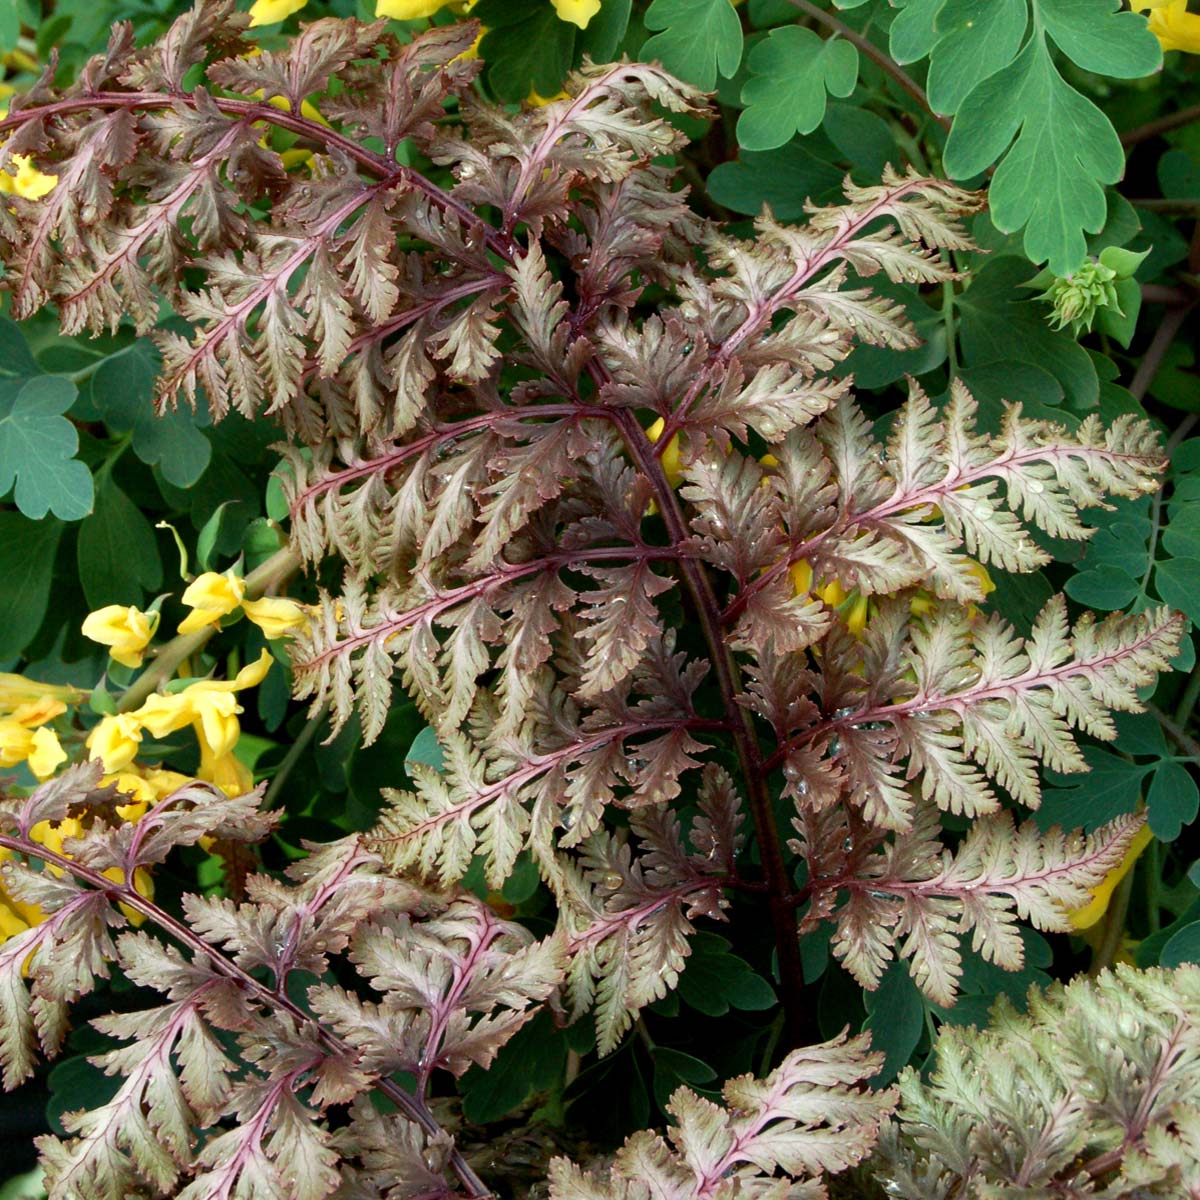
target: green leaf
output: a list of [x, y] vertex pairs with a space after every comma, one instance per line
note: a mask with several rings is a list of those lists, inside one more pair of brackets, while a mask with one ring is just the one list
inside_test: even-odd
[[1146, 798], [1149, 827], [1156, 837], [1165, 842], [1172, 842], [1180, 835], [1182, 828], [1195, 820], [1200, 807], [1200, 790], [1190, 772], [1181, 763], [1163, 762], [1156, 771]]
[[568, 1048], [562, 1033], [556, 1030], [547, 1012], [543, 1011], [521, 1029], [500, 1050], [491, 1068], [486, 1071], [475, 1066], [464, 1075], [459, 1085], [463, 1098], [463, 1112], [468, 1119], [480, 1124], [496, 1121], [520, 1106], [531, 1093], [548, 1090], [563, 1081]]
[[1153, 769], [1153, 765], [1138, 765], [1096, 747], [1088, 746], [1081, 752], [1090, 769], [1086, 774], [1064, 775], [1054, 772], [1047, 772], [1048, 786], [1044, 794], [1041, 806], [1034, 815], [1037, 825], [1044, 830], [1056, 824], [1065, 829], [1083, 828], [1088, 833], [1116, 817], [1136, 810], [1143, 779]]
[[893, 0], [894, 5], [903, 9], [893, 21], [889, 33], [889, 44], [892, 58], [901, 65], [915, 62], [927, 56], [937, 43], [939, 34], [934, 24], [947, 0]]
[[27, 517], [42, 518], [49, 510], [64, 521], [78, 520], [91, 511], [94, 497], [92, 476], [85, 465], [74, 458], [78, 445], [77, 429], [62, 415], [71, 407], [77, 395], [75, 385], [63, 377], [39, 376], [24, 382], [19, 379], [0, 381], [0, 496], [15, 487], [14, 498], [17, 506]]
[[1135, 600], [1141, 591], [1140, 580], [1133, 578], [1119, 567], [1103, 566], [1078, 573], [1067, 580], [1064, 590], [1071, 598], [1088, 607], [1104, 611], [1115, 611], [1124, 608]]
[[414, 762], [428, 765], [439, 771], [443, 770], [445, 765], [443, 749], [434, 730], [427, 726], [416, 735], [405, 757], [405, 763]]
[[577, 35], [583, 52], [590, 55], [595, 62], [607, 62], [616, 57], [622, 41], [626, 34], [632, 10], [632, 0], [604, 0], [601, 9], [590, 21], [585, 31]]
[[1164, 547], [1171, 555], [1200, 559], [1200, 505], [1191, 503], [1170, 507], [1170, 519], [1163, 531], [1161, 540]]
[[924, 1026], [925, 1003], [905, 964], [893, 961], [885, 972], [876, 991], [867, 993], [864, 997], [869, 1016], [864, 1028], [870, 1030], [873, 1049], [885, 1052], [885, 1063], [872, 1082], [880, 1086], [890, 1083], [908, 1062], [920, 1039]]
[[1180, 557], [1160, 562], [1156, 565], [1154, 577], [1155, 588], [1163, 601], [1172, 607], [1184, 612], [1191, 620], [1200, 615], [1200, 589], [1196, 586], [1200, 576], [1200, 559]]
[[0, 51], [9, 51], [16, 47], [20, 34], [21, 22], [16, 0], [0, 0]]
[[892, 128], [884, 119], [873, 112], [853, 104], [829, 103], [826, 107], [822, 129], [842, 156], [854, 167], [859, 168], [870, 181], [877, 181], [885, 166], [898, 161], [899, 151]]
[[111, 356], [98, 368], [91, 381], [91, 398], [104, 421], [115, 432], [133, 431], [133, 450], [141, 461], [151, 466], [158, 466], [165, 479], [176, 487], [187, 488], [196, 482], [207, 468], [212, 454], [212, 444], [196, 425], [196, 415], [184, 405], [157, 415], [154, 405], [155, 382], [158, 371], [158, 360], [152, 343], [140, 339], [127, 350]]
[[[1023, 287], [1032, 274], [1028, 261], [1009, 255], [990, 258], [977, 269], [969, 287], [957, 297], [958, 327], [963, 361], [968, 367], [1016, 361], [1028, 363], [1050, 373], [1060, 383], [1067, 402], [1078, 411], [1094, 407], [1099, 399], [1099, 380], [1094, 362], [1070, 335], [1052, 329], [1043, 317], [1044, 309]], [[1023, 399], [1018, 389], [1009, 387], [1005, 398], [1011, 401]]]
[[761, 152], [743, 152], [736, 161], [723, 163], [714, 169], [707, 178], [707, 190], [713, 200], [734, 212], [756, 215], [768, 204], [779, 221], [789, 221], [803, 218], [805, 201], [823, 199], [839, 186], [843, 174], [839, 169], [815, 155], [798, 142], [793, 141], [776, 150]]
[[47, 613], [56, 553], [64, 528], [61, 522], [51, 519], [32, 521], [15, 512], [0, 512], [0, 660], [14, 658], [22, 652], [37, 633]]
[[741, 101], [746, 107], [737, 124], [738, 141], [745, 150], [767, 150], [781, 147], [797, 133], [808, 134], [820, 125], [825, 115], [827, 94], [845, 98], [853, 92], [858, 78], [858, 52], [851, 43], [839, 38], [823, 39], [807, 28], [791, 25], [772, 30], [748, 55], [747, 65], [751, 75], [742, 89]]
[[946, 146], [944, 165], [952, 179], [969, 179], [1000, 159], [988, 193], [992, 219], [998, 229], [1010, 233], [1024, 228], [1024, 249], [1031, 262], [1047, 261], [1057, 276], [1070, 275], [1086, 257], [1085, 233], [1102, 229], [1107, 209], [1103, 185], [1116, 182], [1125, 170], [1121, 142], [1104, 114], [1057, 73], [1043, 38], [1034, 35], [1013, 62], [975, 86], [962, 103]]
[[1114, 286], [1117, 303], [1115, 307], [1110, 305], [1099, 309], [1097, 316], [1097, 328], [1115, 339], [1123, 347], [1128, 348], [1136, 328], [1141, 304], [1141, 285], [1132, 278], [1116, 279]]
[[524, 100], [529, 97], [531, 89], [543, 97], [549, 98], [561, 90], [562, 83], [571, 65], [578, 28], [574, 24], [560, 20], [551, 6], [547, 5], [530, 10], [512, 4], [512, 0], [484, 0], [472, 12], [488, 31], [481, 42], [479, 54], [488, 63], [487, 81], [500, 99], [512, 102]]
[[26, 378], [39, 374], [39, 369], [20, 326], [8, 318], [0, 317], [0, 378]]
[[654, 1063], [653, 1094], [660, 1108], [664, 1110], [672, 1094], [682, 1085], [698, 1086], [710, 1082], [717, 1078], [717, 1073], [705, 1062], [688, 1054], [668, 1047], [656, 1046], [652, 1054]]
[[1115, 713], [1114, 720], [1118, 733], [1115, 747], [1124, 753], [1137, 756], [1167, 757], [1170, 753], [1162, 727], [1156, 719], [1148, 714], [1124, 713]]
[[1083, 70], [1123, 79], [1141, 78], [1158, 70], [1162, 64], [1162, 50], [1157, 38], [1150, 32], [1145, 15], [1122, 10], [1121, 0], [1034, 0], [1038, 18], [1061, 51]]
[[953, 114], [971, 90], [984, 79], [1010, 64], [1020, 48], [1028, 23], [1028, 6], [1025, 0], [992, 0], [982, 5], [976, 0], [949, 0], [936, 17], [937, 45], [931, 56], [928, 83], [928, 93], [931, 106], [937, 113]]
[[1200, 921], [1194, 921], [1176, 932], [1167, 942], [1163, 948], [1158, 965], [1167, 968], [1174, 968], [1184, 964], [1200, 962]]
[[693, 951], [681, 976], [678, 988], [679, 995], [689, 1006], [706, 1015], [715, 1017], [725, 1015], [731, 1007], [752, 1011], [770, 1009], [779, 1003], [774, 991], [767, 981], [756, 974], [745, 960], [728, 952], [729, 942], [714, 935], [697, 935], [693, 940]]
[[77, 545], [77, 562], [80, 580], [89, 606], [94, 609], [113, 603], [142, 605], [143, 590], [153, 592], [161, 586], [163, 577], [161, 560], [153, 529], [147, 519], [121, 488], [107, 475], [100, 486], [94, 511], [81, 523]]
[[707, 91], [715, 87], [718, 76], [732, 77], [741, 63], [743, 36], [740, 20], [729, 0], [653, 0], [644, 17], [648, 29], [659, 31], [644, 43], [641, 54], [647, 61], [657, 59], [671, 72]]

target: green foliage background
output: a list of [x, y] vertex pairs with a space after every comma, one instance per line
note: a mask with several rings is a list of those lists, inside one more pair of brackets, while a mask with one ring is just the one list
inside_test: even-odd
[[[683, 168], [700, 211], [746, 224], [767, 203], [781, 220], [803, 220], [805, 202], [833, 199], [844, 176], [869, 184], [892, 162], [989, 189], [990, 209], [974, 222], [978, 251], [958, 256], [963, 280], [936, 293], [890, 284], [925, 340], [905, 354], [862, 347], [849, 362], [861, 398], [885, 421], [911, 374], [935, 397], [961, 377], [994, 425], [1004, 400], [1020, 400], [1028, 413], [1073, 425], [1086, 414], [1146, 413], [1160, 424], [1172, 461], [1164, 494], [1102, 513], [1087, 550], [1054, 543], [1055, 566], [1032, 577], [998, 577], [992, 604], [1021, 628], [1054, 590], [1093, 610], [1139, 609], [1164, 601], [1200, 621], [1200, 383], [1194, 358], [1200, 278], [1200, 58], [1162, 50], [1143, 18], [1111, 0], [756, 0], [607, 0], [585, 30], [559, 19], [548, 0], [480, 0], [471, 13], [485, 25], [483, 89], [504, 102], [552, 96], [582, 55], [652, 57], [719, 97], [718, 118], [696, 126]], [[97, 341], [61, 337], [50, 317], [19, 325], [0, 314], [0, 668], [91, 688], [107, 669], [117, 685], [126, 680], [78, 631], [84, 614], [106, 603], [142, 604], [180, 588], [180, 546], [194, 569], [257, 564], [279, 546], [287, 512], [272, 476], [276, 429], [234, 416], [214, 428], [201, 411], [153, 415], [154, 346], [124, 329]], [[1145, 803], [1155, 840], [1115, 899], [1095, 946], [1026, 932], [1026, 969], [1010, 976], [967, 952], [961, 1003], [947, 1012], [925, 1002], [901, 966], [867, 997], [829, 957], [827, 933], [802, 944], [807, 981], [815, 986], [814, 1038], [865, 1024], [888, 1055], [884, 1079], [926, 1054], [939, 1023], [980, 1021], [999, 993], [1019, 1003], [1029, 985], [1071, 975], [1095, 956], [1131, 956], [1140, 966], [1200, 960], [1200, 862], [1189, 836], [1200, 805], [1194, 715], [1200, 684], [1191, 642], [1143, 716], [1121, 718], [1117, 742], [1087, 750], [1092, 774], [1055, 780], [1038, 821], [1091, 828]], [[768, 941], [700, 934], [678, 992], [653, 1007], [635, 1035], [606, 1060], [586, 1055], [587, 1030], [556, 1031], [545, 1014], [513, 1040], [492, 1072], [471, 1071], [463, 1081], [465, 1118], [479, 1125], [535, 1113], [552, 1139], [586, 1115], [588, 1139], [600, 1145], [662, 1117], [664, 1100], [681, 1081], [703, 1090], [723, 1077], [764, 1066], [778, 1034]], [[299, 841], [371, 826], [381, 785], [396, 785], [402, 761], [437, 761], [437, 748], [412, 707], [396, 707], [379, 742], [364, 751], [353, 726], [325, 745], [323, 725], [289, 702], [285, 678], [275, 671], [241, 745], [259, 776], [278, 779], [287, 819], [265, 857], [272, 868], [299, 854]], [[68, 75], [101, 47], [110, 21], [129, 18], [143, 40], [158, 34], [181, 6], [172, 0], [0, 0], [0, 42], [7, 86], [26, 89], [53, 50]], [[1058, 327], [1033, 280], [1043, 267], [1063, 278], [1112, 246], [1146, 254], [1092, 334]], [[80, 1028], [65, 1059], [44, 1079], [47, 1121], [95, 1096], [104, 1081], [84, 1060], [98, 1036]], [[527, 863], [494, 899], [535, 928], [548, 927], [536, 871]], [[158, 894], [227, 886], [220, 862], [197, 851]], [[0, 1110], [2, 1144], [25, 1145], [44, 1119], [23, 1093]], [[374, 16], [372, 3], [313, 1], [298, 16]], [[222, 653], [255, 654], [262, 635], [245, 621], [221, 640]], [[261, 30], [268, 46], [282, 27]]]

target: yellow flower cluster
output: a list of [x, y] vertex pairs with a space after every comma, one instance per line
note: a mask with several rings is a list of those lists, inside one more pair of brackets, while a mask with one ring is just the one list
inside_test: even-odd
[[[477, 0], [376, 0], [376, 16], [405, 21], [432, 17], [446, 8], [457, 14], [462, 15], [470, 12]], [[278, 23], [305, 7], [307, 0], [255, 0], [250, 10], [251, 26], [263, 26]], [[603, 0], [550, 0], [558, 18], [584, 29], [601, 10]]]
[[25, 761], [38, 780], [48, 779], [67, 758], [56, 732], [47, 725], [82, 699], [84, 694], [75, 688], [40, 683], [20, 675], [0, 674], [0, 767], [11, 767]]
[[1164, 51], [1176, 50], [1191, 54], [1200, 54], [1200, 14], [1188, 12], [1188, 0], [1130, 0], [1130, 6], [1134, 11], [1147, 13], [1149, 27], [1158, 39]]
[[[177, 627], [180, 634], [190, 634], [216, 624], [240, 607], [246, 617], [261, 628], [268, 639], [288, 637], [306, 628], [311, 614], [310, 607], [283, 597], [264, 597], [254, 600], [245, 598], [245, 581], [233, 573], [205, 572], [189, 584], [180, 599], [192, 610]], [[84, 636], [109, 648], [110, 657], [129, 668], [141, 667], [145, 651], [158, 629], [159, 613], [113, 604], [89, 614], [81, 626]]]
[[230, 795], [240, 795], [252, 786], [252, 775], [233, 753], [241, 733], [238, 715], [244, 711], [235, 694], [262, 683], [274, 659], [265, 649], [257, 661], [242, 668], [233, 680], [198, 679], [177, 692], [151, 695], [138, 710], [105, 715], [88, 736], [86, 745], [92, 757], [100, 760], [108, 774], [123, 772], [134, 762], [144, 734], [158, 739], [191, 726], [195, 731], [202, 756], [198, 777], [219, 786]]

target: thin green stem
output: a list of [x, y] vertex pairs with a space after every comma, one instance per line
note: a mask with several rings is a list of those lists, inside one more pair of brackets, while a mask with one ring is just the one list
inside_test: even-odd
[[308, 720], [288, 750], [284, 758], [277, 769], [265, 794], [262, 806], [264, 810], [272, 809], [296, 764], [312, 741], [328, 713], [330, 705], [327, 701]]
[[1101, 940], [1095, 951], [1087, 973], [1093, 977], [1114, 964], [1121, 948], [1134, 877], [1132, 871], [1121, 881], [1113, 895], [1104, 916]]
[[111, 353], [98, 356], [95, 361], [73, 372], [65, 373], [62, 377], [77, 386], [90, 380], [105, 364], [121, 357], [133, 350], [138, 343], [134, 342]]
[[1161, 902], [1161, 845], [1157, 838], [1153, 838], [1147, 846], [1144, 859], [1145, 875], [1145, 900], [1149, 933], [1157, 933], [1161, 926], [1160, 914]]
[[1184, 688], [1173, 714], [1173, 719], [1181, 727], [1185, 729], [1200, 696], [1200, 664], [1192, 671]]
[[943, 285], [942, 319], [946, 341], [947, 363], [950, 381], [954, 380], [958, 373], [958, 363], [956, 338], [955, 294], [952, 280], [946, 280]]

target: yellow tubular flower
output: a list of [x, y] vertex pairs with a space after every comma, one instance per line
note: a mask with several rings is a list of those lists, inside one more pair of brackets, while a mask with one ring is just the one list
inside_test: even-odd
[[250, 27], [258, 27], [278, 23], [282, 21], [305, 6], [307, 0], [255, 0], [250, 10]]
[[451, 4], [451, 0], [377, 0], [376, 17], [387, 17], [398, 20], [413, 20], [431, 16]]
[[202, 747], [218, 757], [231, 751], [241, 734], [237, 716], [243, 710], [232, 694], [260, 684], [273, 662], [271, 654], [264, 650], [258, 660], [242, 668], [233, 681], [199, 680], [180, 692], [166, 695], [151, 695], [133, 716], [155, 739], [194, 724]]
[[215, 785], [231, 798], [243, 795], [254, 787], [253, 774], [231, 751], [218, 756], [212, 754], [206, 746], [202, 746], [201, 761], [198, 773], [199, 778]]
[[147, 785], [152, 790], [154, 803], [158, 802], [192, 781], [190, 776], [163, 768], [144, 768], [144, 778]]
[[[679, 443], [678, 435], [674, 435], [663, 452], [660, 459], [664, 471], [668, 480], [672, 487], [676, 487], [680, 484], [682, 477]], [[647, 437], [653, 443], [657, 443], [665, 430], [665, 420], [660, 417], [651, 424], [646, 430]]]
[[87, 694], [79, 689], [65, 685], [55, 685], [39, 682], [16, 674], [0, 673], [0, 712], [12, 714], [14, 710], [51, 701], [62, 703], [61, 711], [65, 711], [66, 705], [79, 702]]
[[812, 590], [814, 579], [814, 575], [811, 563], [804, 559], [800, 559], [790, 567], [790, 574], [795, 594], [799, 596], [809, 594]]
[[1187, 0], [1130, 0], [1130, 6], [1134, 11], [1147, 13], [1149, 28], [1158, 39], [1164, 51], [1176, 50], [1191, 54], [1200, 54], [1200, 14], [1189, 13]]
[[1092, 891], [1092, 899], [1084, 906], [1069, 913], [1069, 921], [1075, 930], [1084, 930], [1098, 922], [1107, 910], [1114, 891], [1131, 869], [1140, 855], [1153, 838], [1148, 824], [1143, 824], [1131, 842], [1123, 858]]
[[53, 190], [57, 183], [58, 176], [44, 173], [37, 169], [28, 155], [13, 155], [9, 160], [7, 167], [0, 174], [0, 194], [16, 195], [34, 201], [40, 199]]
[[109, 647], [110, 656], [117, 662], [131, 668], [142, 666], [144, 652], [153, 637], [158, 625], [159, 614], [143, 612], [135, 607], [112, 604], [94, 611], [85, 618], [81, 628], [83, 635], [93, 641]]
[[559, 19], [576, 25], [581, 29], [585, 29], [589, 23], [601, 10], [601, 0], [550, 0]]
[[311, 611], [307, 606], [283, 597], [264, 597], [257, 600], [243, 600], [241, 607], [248, 619], [260, 627], [268, 639], [276, 639], [291, 636], [308, 628]]
[[66, 761], [68, 756], [61, 746], [58, 736], [54, 731], [43, 727], [35, 730], [32, 736], [32, 744], [28, 759], [29, 768], [40, 782], [51, 777], [62, 763]]
[[28, 727], [11, 719], [2, 719], [0, 723], [0, 767], [10, 767], [26, 760], [31, 750], [33, 734]]
[[541, 96], [536, 90], [532, 88], [525, 102], [533, 107], [541, 107], [561, 99], [567, 99], [569, 94], [561, 90], [553, 95], [548, 97]]
[[178, 626], [178, 633], [189, 634], [219, 622], [221, 618], [233, 612], [241, 604], [245, 590], [244, 582], [240, 577], [212, 572], [206, 572], [192, 581], [182, 595], [182, 602], [193, 610]]
[[117, 773], [130, 764], [136, 756], [142, 735], [142, 725], [135, 714], [122, 713], [104, 716], [89, 735], [86, 744], [92, 757], [100, 759], [106, 773]]

